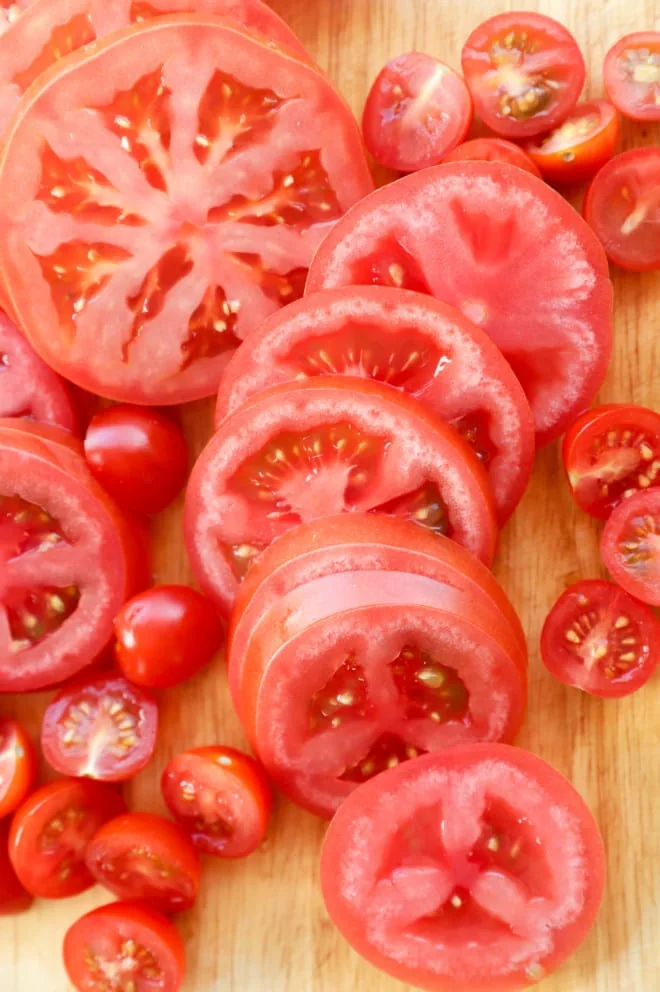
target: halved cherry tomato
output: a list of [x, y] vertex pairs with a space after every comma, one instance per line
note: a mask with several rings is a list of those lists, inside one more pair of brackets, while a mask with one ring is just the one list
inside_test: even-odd
[[87, 847], [86, 863], [94, 878], [121, 899], [138, 899], [163, 912], [171, 913], [190, 908], [196, 900], [201, 873], [199, 857], [187, 833], [178, 825], [160, 816], [146, 813], [128, 813], [111, 820], [99, 829]]
[[449, 151], [463, 140], [470, 126], [472, 115], [472, 102], [469, 90], [461, 77], [446, 64], [425, 53], [413, 52], [398, 56], [386, 64], [371, 87], [363, 113], [363, 130], [366, 146], [378, 164], [404, 172], [411, 172], [439, 163]]
[[626, 592], [645, 603], [660, 607], [660, 488], [651, 488], [638, 492], [623, 500], [612, 512], [605, 526], [601, 541], [601, 554], [603, 562], [613, 578]]
[[571, 783], [539, 758], [519, 749], [493, 743], [449, 748], [398, 767], [367, 783], [346, 800], [328, 828], [322, 853], [321, 878], [324, 900], [331, 919], [355, 950], [381, 969], [404, 982], [429, 990], [507, 990], [524, 988], [545, 978], [576, 950], [592, 926], [601, 903], [605, 871], [604, 845], [593, 816]]
[[476, 161], [499, 162], [517, 166], [541, 179], [541, 173], [537, 166], [525, 152], [518, 145], [501, 138], [485, 137], [469, 140], [459, 145], [444, 158], [444, 162]]
[[161, 785], [165, 801], [171, 813], [190, 835], [197, 849], [207, 854], [233, 858], [246, 856], [256, 850], [265, 838], [272, 804], [272, 795], [268, 779], [261, 765], [250, 756], [231, 747], [221, 745], [197, 748], [179, 754], [168, 763], [163, 774]]
[[[101, 907], [83, 916], [68, 929], [64, 939], [64, 962], [70, 980], [79, 992], [108, 992], [113, 988], [126, 992], [177, 992], [182, 988], [186, 964], [184, 943], [174, 925], [164, 916], [136, 902], [123, 901]], [[121, 983], [116, 984], [115, 975]]]
[[623, 36], [608, 52], [605, 59], [603, 72], [605, 87], [610, 98], [615, 105], [625, 116], [638, 120], [655, 121], [660, 120], [660, 31], [642, 31]]
[[591, 409], [578, 418], [565, 435], [562, 450], [563, 461], [574, 498], [581, 509], [599, 519], [607, 519], [614, 507], [636, 492], [660, 483], [660, 414], [646, 408], [625, 404], [612, 404]]
[[120, 506], [137, 513], [152, 514], [162, 511], [175, 499], [185, 483], [189, 459], [186, 441], [180, 429], [171, 418], [156, 410], [126, 405], [118, 405], [98, 412], [91, 420], [84, 439], [85, 456], [93, 475]]
[[582, 183], [592, 178], [599, 169], [614, 155], [619, 135], [619, 116], [614, 106], [606, 100], [597, 100], [578, 104], [564, 121], [548, 134], [529, 141], [525, 145], [525, 151], [538, 167], [546, 180], [558, 184]]
[[19, 880], [10, 861], [8, 843], [10, 827], [10, 819], [0, 820], [0, 916], [20, 914], [29, 908], [33, 901], [33, 896], [27, 892]]
[[188, 586], [164, 585], [154, 587], [136, 596], [123, 607], [115, 619], [116, 646], [115, 651], [118, 664], [126, 678], [140, 686], [159, 689], [172, 687], [191, 678], [205, 667], [222, 645], [224, 637], [224, 626], [213, 604], [204, 596]]
[[26, 798], [35, 783], [37, 772], [37, 761], [35, 748], [26, 730], [14, 719], [0, 719], [0, 819], [14, 812]]
[[660, 223], [660, 147], [645, 147], [630, 150], [616, 156], [597, 173], [588, 190], [584, 205], [584, 216], [602, 242], [609, 260], [623, 268], [636, 271], [660, 269], [660, 238], [658, 234]]
[[158, 727], [158, 706], [151, 695], [116, 674], [110, 674], [91, 679], [80, 679], [65, 686], [45, 709], [42, 730], [42, 747], [45, 759], [60, 773], [110, 782], [119, 782], [129, 780], [150, 761], [155, 747]]
[[84, 862], [87, 845], [102, 824], [121, 813], [125, 808], [125, 802], [113, 787], [96, 782], [68, 778], [49, 783], [33, 793], [15, 813], [9, 837], [9, 854], [15, 871], [25, 889], [37, 897], [59, 899], [77, 894], [94, 885], [94, 880]]
[[660, 657], [660, 624], [649, 609], [612, 583], [600, 580], [583, 580], [568, 588], [555, 603], [546, 619], [541, 636], [541, 652], [543, 660], [550, 673], [562, 682], [603, 698], [615, 698], [633, 693], [646, 683], [653, 673]]
[[576, 41], [565, 27], [550, 17], [532, 12], [514, 11], [497, 15], [480, 24], [471, 34], [462, 51], [463, 72], [474, 101], [476, 111], [487, 126], [497, 133], [509, 138], [524, 138], [547, 132], [564, 120], [576, 104], [585, 81], [585, 63]]

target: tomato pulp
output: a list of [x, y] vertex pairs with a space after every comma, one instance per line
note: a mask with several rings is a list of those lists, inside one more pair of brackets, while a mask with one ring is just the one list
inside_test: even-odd
[[603, 69], [605, 86], [611, 100], [625, 116], [642, 121], [660, 121], [660, 31], [645, 31], [627, 35], [620, 39], [607, 53]]
[[612, 512], [604, 528], [601, 541], [601, 556], [614, 581], [630, 594], [645, 603], [660, 607], [660, 488], [655, 487], [640, 491], [623, 500]]

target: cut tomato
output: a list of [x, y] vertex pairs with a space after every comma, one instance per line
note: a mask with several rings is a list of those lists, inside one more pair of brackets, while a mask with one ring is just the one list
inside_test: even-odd
[[308, 296], [270, 318], [235, 355], [221, 382], [216, 411], [216, 425], [254, 394], [271, 385], [316, 376], [340, 373], [375, 379], [406, 391], [451, 425], [467, 440], [488, 472], [501, 524], [510, 516], [523, 494], [531, 472], [534, 450], [534, 427], [532, 415], [519, 382], [495, 346], [483, 332], [453, 308], [420, 294], [381, 287], [353, 287], [326, 291]]
[[305, 292], [311, 293], [330, 286], [379, 284], [419, 290], [455, 306], [490, 335], [508, 360], [525, 390], [535, 418], [538, 445], [553, 440], [592, 399], [603, 380], [611, 352], [612, 324], [612, 291], [605, 254], [591, 230], [560, 195], [523, 170], [495, 162], [448, 163], [406, 177], [369, 195], [335, 226], [315, 256]]
[[25, 10], [35, 3], [35, 0], [0, 0], [0, 36], [16, 24], [23, 14]]
[[361, 955], [392, 976], [430, 992], [522, 989], [545, 978], [576, 950], [594, 923], [604, 891], [605, 854], [598, 828], [588, 808], [570, 783], [537, 756], [503, 745], [479, 744], [448, 749], [395, 768], [363, 786], [345, 801], [326, 834], [321, 863], [321, 882], [327, 911], [342, 934]]
[[491, 137], [473, 139], [462, 143], [444, 158], [444, 162], [476, 161], [499, 162], [517, 166], [541, 179], [541, 172], [531, 159], [518, 145], [504, 139]]
[[581, 183], [590, 179], [615, 153], [620, 128], [617, 109], [606, 100], [597, 100], [577, 105], [564, 122], [548, 134], [525, 143], [525, 151], [536, 164], [547, 181], [559, 184]]
[[144, 546], [136, 537], [136, 532], [89, 473], [76, 442], [54, 428], [0, 421], [0, 560], [3, 566], [0, 581], [0, 691], [25, 691], [49, 686], [72, 676], [94, 660], [112, 637], [112, 619], [128, 596], [145, 582]]
[[619, 40], [608, 52], [605, 59], [603, 71], [605, 86], [609, 97], [622, 114], [633, 119], [645, 121], [660, 121], [660, 31], [645, 31], [627, 35]]
[[660, 607], [660, 488], [651, 488], [636, 493], [625, 499], [612, 511], [602, 534], [601, 551], [603, 562], [615, 581], [628, 593], [645, 603]]
[[300, 294], [313, 250], [338, 217], [373, 187], [356, 122], [328, 80], [313, 68], [225, 22], [191, 15], [157, 19], [111, 35], [106, 42], [89, 46], [45, 77], [16, 114], [0, 160], [0, 259], [7, 293], [26, 335], [45, 361], [67, 378], [100, 395], [141, 404], [174, 404], [216, 392], [222, 369], [238, 343], [269, 314]]
[[35, 748], [30, 737], [21, 724], [11, 719], [0, 719], [0, 819], [14, 812], [26, 798], [35, 783], [37, 772], [37, 760]]
[[34, 898], [24, 889], [15, 872], [9, 857], [8, 841], [10, 828], [10, 820], [6, 818], [0, 821], [0, 917], [19, 914], [30, 908]]
[[121, 813], [126, 808], [123, 799], [112, 787], [96, 782], [71, 779], [60, 779], [37, 790], [18, 810], [13, 819], [9, 839], [9, 853], [16, 874], [27, 891], [40, 898], [63, 898], [77, 894], [92, 886], [94, 881], [84, 862], [87, 845], [102, 823]]
[[660, 239], [658, 232], [660, 221], [660, 147], [646, 147], [631, 150], [616, 156], [599, 171], [589, 187], [584, 205], [584, 216], [602, 242], [609, 260], [623, 268], [636, 271], [660, 269]]
[[199, 857], [188, 836], [180, 826], [162, 817], [146, 813], [129, 813], [111, 820], [100, 829], [88, 845], [86, 857], [87, 866], [96, 880], [121, 899], [137, 899], [162, 912], [172, 913], [190, 908], [196, 900], [201, 873]]

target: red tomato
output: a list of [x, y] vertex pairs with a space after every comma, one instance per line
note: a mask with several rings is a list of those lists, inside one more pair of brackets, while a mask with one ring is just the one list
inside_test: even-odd
[[372, 378], [404, 390], [449, 423], [470, 443], [488, 473], [501, 524], [509, 517], [522, 496], [531, 472], [534, 450], [534, 427], [532, 415], [519, 382], [490, 339], [458, 311], [426, 296], [384, 287], [353, 287], [321, 292], [294, 303], [269, 319], [236, 354], [222, 379], [216, 411], [216, 426], [251, 396], [271, 385], [334, 372]]
[[163, 774], [161, 785], [165, 801], [171, 813], [190, 835], [196, 848], [207, 854], [233, 858], [246, 856], [256, 850], [265, 838], [272, 804], [272, 794], [268, 780], [260, 764], [248, 755], [227, 746], [212, 746], [193, 749], [179, 754], [168, 763]]
[[20, 106], [0, 157], [0, 261], [8, 297], [28, 338], [45, 362], [76, 384], [109, 398], [140, 404], [173, 404], [215, 393], [223, 369], [234, 349], [266, 316], [302, 292], [304, 277], [316, 247], [334, 220], [373, 187], [358, 128], [341, 96], [322, 73], [223, 20], [191, 14], [138, 24], [70, 57], [61, 71], [52, 71]]
[[346, 285], [383, 284], [422, 291], [456, 307], [491, 335], [523, 385], [535, 417], [538, 444], [544, 444], [561, 434], [577, 413], [587, 406], [602, 383], [611, 352], [612, 292], [605, 255], [594, 234], [562, 196], [521, 169], [494, 162], [447, 163], [404, 178], [369, 195], [333, 228], [316, 254], [305, 292]]
[[34, 898], [22, 887], [9, 858], [8, 842], [10, 827], [10, 819], [0, 820], [0, 917], [10, 915], [19, 914], [30, 908]]
[[9, 838], [9, 854], [16, 874], [27, 891], [40, 898], [62, 898], [78, 894], [93, 885], [94, 881], [84, 862], [87, 846], [102, 824], [125, 809], [124, 800], [112, 787], [100, 783], [70, 779], [61, 779], [44, 786], [32, 794], [14, 815]]
[[615, 581], [628, 593], [645, 603], [660, 607], [660, 543], [657, 538], [660, 533], [660, 487], [640, 491], [623, 500], [612, 512], [604, 528], [601, 543], [601, 554], [603, 562]]
[[0, 691], [34, 690], [69, 678], [95, 659], [111, 638], [113, 618], [127, 597], [139, 589], [145, 580], [144, 546], [132, 526], [89, 473], [76, 441], [54, 428], [4, 420], [0, 422], [0, 559], [3, 568], [0, 589], [3, 621], [0, 625]]
[[326, 907], [334, 923], [356, 951], [390, 975], [430, 992], [519, 989], [542, 980], [576, 950], [595, 921], [603, 893], [605, 866], [604, 847], [594, 818], [572, 785], [539, 757], [504, 745], [479, 744], [448, 749], [403, 765], [366, 784], [346, 800], [329, 827], [322, 852], [321, 881]]
[[589, 410], [576, 420], [564, 437], [562, 452], [564, 465], [575, 501], [584, 511], [600, 519], [607, 519], [614, 507], [640, 489], [646, 489], [660, 482], [660, 414], [643, 407], [610, 404]]
[[37, 761], [35, 749], [30, 737], [26, 731], [17, 721], [10, 719], [0, 719], [0, 819], [14, 812], [26, 798], [35, 784], [37, 772]]
[[524, 138], [547, 132], [564, 120], [576, 104], [585, 81], [585, 63], [576, 41], [567, 29], [552, 18], [533, 12], [514, 11], [497, 15], [480, 24], [471, 34], [462, 51], [463, 72], [474, 101], [476, 111], [487, 126], [497, 133], [509, 138]]
[[94, 910], [75, 922], [68, 930], [64, 939], [64, 960], [69, 979], [79, 992], [107, 992], [111, 987], [108, 982], [118, 975], [122, 984], [114, 988], [135, 992], [180, 992], [185, 972], [185, 950], [183, 940], [174, 926], [165, 916], [135, 902], [118, 902]]
[[445, 157], [444, 162], [476, 161], [499, 162], [517, 166], [541, 179], [541, 172], [531, 159], [518, 145], [504, 139], [491, 137], [473, 139], [462, 143]]
[[625, 116], [641, 121], [660, 121], [660, 31], [645, 31], [630, 34], [620, 39], [607, 53], [603, 70], [605, 86], [610, 98], [615, 105]]
[[660, 239], [657, 234], [660, 223], [660, 147], [646, 147], [631, 150], [616, 156], [599, 171], [589, 187], [584, 205], [584, 216], [602, 242], [610, 261], [623, 268], [635, 271], [660, 269]]
[[336, 376], [277, 386], [250, 399], [220, 426], [195, 466], [187, 489], [184, 520], [186, 542], [195, 574], [207, 592], [226, 610], [230, 607], [240, 580], [265, 546], [294, 525], [338, 512], [380, 512], [412, 519], [438, 533], [446, 533], [490, 564], [497, 534], [486, 474], [469, 445], [451, 428], [412, 399], [394, 389], [369, 380]]
[[94, 878], [121, 899], [138, 899], [147, 903], [154, 909], [171, 913], [190, 908], [196, 900], [201, 873], [199, 857], [188, 836], [180, 826], [160, 816], [146, 813], [127, 813], [106, 823], [94, 836], [87, 848], [86, 863]]
[[548, 134], [531, 140], [525, 144], [525, 151], [538, 167], [546, 180], [558, 184], [582, 183], [588, 180], [615, 154], [620, 128], [618, 113], [614, 106], [606, 100], [596, 100], [577, 105], [564, 122]]
[[363, 130], [366, 146], [378, 164], [404, 172], [411, 172], [439, 163], [446, 154], [464, 139], [472, 120], [472, 102], [468, 88], [462, 78], [447, 65], [427, 54], [414, 52], [401, 55], [387, 63], [373, 83], [366, 102], [363, 118]]
[[48, 763], [59, 773], [110, 782], [127, 781], [148, 764], [155, 748], [158, 724], [158, 706], [151, 695], [113, 673], [90, 679], [80, 679], [65, 686], [46, 708], [42, 729], [42, 750]]

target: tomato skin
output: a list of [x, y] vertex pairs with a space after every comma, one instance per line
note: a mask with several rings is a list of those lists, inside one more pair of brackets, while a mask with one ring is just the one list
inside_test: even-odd
[[34, 786], [37, 774], [37, 757], [34, 745], [29, 735], [19, 722], [11, 719], [0, 719], [0, 820], [12, 813], [22, 804]]
[[657, 99], [658, 89], [657, 75], [654, 81], [644, 80], [636, 81], [634, 77], [636, 68], [649, 69], [660, 67], [660, 31], [644, 31], [626, 35], [611, 47], [606, 55], [603, 70], [605, 87], [609, 97], [622, 114], [626, 117], [641, 121], [660, 121], [660, 104]]
[[539, 169], [544, 179], [557, 185], [582, 183], [592, 178], [605, 163], [614, 155], [618, 141], [620, 128], [619, 116], [615, 107], [605, 99], [578, 104], [564, 122], [547, 135], [527, 142], [524, 147], [526, 152]]
[[516, 166], [542, 179], [540, 170], [537, 165], [525, 151], [520, 146], [501, 138], [491, 137], [484, 137], [466, 141], [460, 144], [444, 157], [444, 162], [472, 161], [479, 161], [500, 162]]
[[0, 917], [20, 914], [30, 908], [34, 899], [24, 888], [18, 878], [9, 857], [9, 850], [8, 846], [10, 827], [10, 820], [6, 818], [0, 821]]
[[601, 557], [613, 580], [631, 596], [651, 606], [660, 606], [660, 556], [657, 550], [657, 534], [660, 529], [660, 488], [655, 487], [640, 491], [625, 499], [613, 510], [605, 525], [601, 539]]
[[147, 688], [162, 689], [177, 685], [193, 677], [207, 665], [222, 645], [224, 638], [224, 625], [210, 600], [192, 588], [180, 585], [154, 586], [124, 604], [114, 621], [116, 641], [115, 650], [118, 665], [127, 679], [136, 684]]

